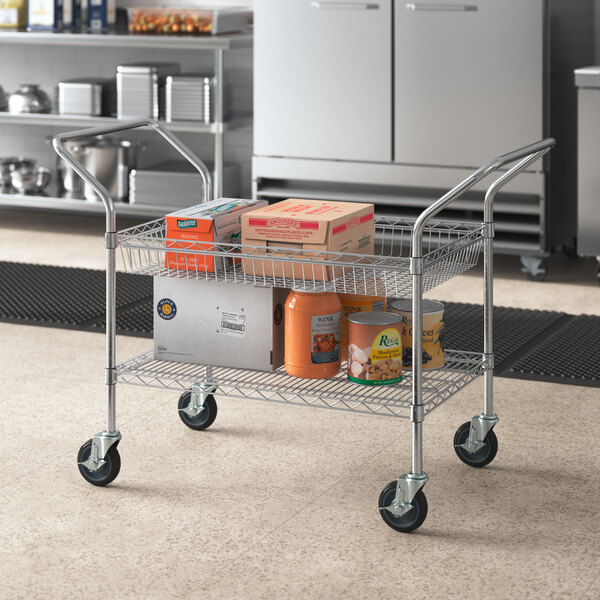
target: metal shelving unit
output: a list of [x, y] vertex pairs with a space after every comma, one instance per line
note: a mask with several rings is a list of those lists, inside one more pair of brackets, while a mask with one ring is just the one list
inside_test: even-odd
[[251, 47], [253, 43], [253, 36], [250, 32], [216, 36], [180, 35], [175, 36], [132, 34], [126, 31], [122, 32], [93, 33], [77, 32], [56, 32], [44, 31], [28, 32], [23, 30], [19, 31], [6, 31], [0, 30], [0, 44], [51, 45], [101, 47], [146, 48], [157, 48], [184, 50], [204, 50], [223, 51]]
[[[215, 394], [397, 417], [410, 419], [412, 427], [412, 469], [384, 487], [379, 500], [380, 515], [389, 526], [404, 533], [420, 527], [427, 514], [427, 503], [422, 489], [429, 479], [422, 466], [423, 423], [426, 416], [481, 374], [484, 379], [483, 411], [458, 428], [453, 442], [458, 457], [469, 466], [482, 467], [494, 460], [498, 444], [493, 428], [499, 420], [493, 409], [493, 242], [494, 234], [493, 203], [498, 190], [551, 149], [555, 142], [550, 138], [497, 158], [475, 172], [426, 209], [414, 220], [388, 217], [375, 219], [376, 246], [374, 255], [299, 250], [245, 245], [174, 240], [167, 237], [164, 218], [116, 232], [115, 206], [108, 192], [65, 150], [65, 140], [147, 126], [159, 133], [197, 169], [206, 183], [210, 179], [207, 169], [189, 150], [155, 121], [135, 121], [124, 125], [58, 135], [53, 143], [57, 153], [99, 193], [106, 209], [107, 295], [107, 360], [106, 364], [107, 414], [106, 429], [82, 445], [77, 462], [82, 476], [93, 485], [105, 485], [115, 480], [121, 466], [117, 446], [122, 436], [116, 426], [116, 382], [182, 391], [178, 404], [179, 417], [192, 429], [205, 429], [215, 421], [217, 410]], [[363, 386], [348, 381], [343, 370], [335, 377], [323, 380], [303, 379], [288, 375], [284, 369], [268, 372], [155, 360], [153, 350], [116, 365], [116, 256], [120, 247], [126, 272], [196, 280], [211, 280], [226, 285], [238, 284], [412, 298], [413, 330], [420, 332], [423, 327], [423, 293], [476, 265], [483, 247], [484, 263], [484, 353], [447, 350], [443, 369], [424, 371], [422, 361], [416, 360], [402, 382], [395, 385]], [[435, 216], [492, 172], [498, 177], [486, 192], [483, 223], [474, 224], [434, 220]], [[413, 337], [412, 356], [422, 356], [422, 335]], [[224, 267], [213, 273], [204, 262], [209, 258]], [[177, 256], [177, 268], [169, 268], [168, 254]], [[207, 184], [205, 201], [211, 200]]]
[[[13, 114], [5, 112], [0, 112], [0, 123], [37, 126], [41, 125], [55, 127], [93, 127], [117, 124], [122, 121], [113, 117], [92, 117], [55, 114]], [[217, 123], [203, 123], [195, 121], [175, 121], [171, 122], [159, 121], [163, 126], [174, 132], [182, 132], [212, 134], [223, 132], [233, 131], [250, 126], [252, 122], [252, 116], [248, 114], [241, 114], [221, 124]]]
[[[223, 108], [224, 52], [237, 49], [252, 48], [254, 36], [250, 33], [213, 36], [188, 36], [144, 35], [116, 32], [100, 34], [61, 32], [0, 31], [0, 46], [6, 44], [17, 44], [39, 46], [54, 45], [101, 48], [112, 47], [127, 49], [140, 48], [158, 48], [169, 50], [213, 52], [214, 72], [216, 82], [215, 105], [215, 121], [209, 124], [187, 121], [162, 123], [169, 131], [211, 135], [214, 139], [214, 151], [213, 196], [221, 196], [224, 159], [224, 134], [252, 126], [252, 114], [234, 114], [225, 122]], [[0, 123], [23, 126], [43, 126], [55, 128], [75, 128], [119, 125], [120, 121], [116, 118], [102, 117], [86, 117], [52, 114], [13, 114], [0, 111]], [[91, 214], [103, 212], [102, 204], [66, 199], [56, 196], [12, 194], [0, 194], [0, 207], [42, 209]], [[118, 214], [153, 216], [165, 213], [154, 206], [117, 205]]]

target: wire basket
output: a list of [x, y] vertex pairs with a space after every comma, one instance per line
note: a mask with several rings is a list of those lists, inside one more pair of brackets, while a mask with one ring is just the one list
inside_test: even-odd
[[[293, 288], [298, 290], [321, 291], [377, 296], [408, 297], [412, 295], [412, 279], [410, 271], [411, 236], [415, 220], [375, 217], [375, 255], [352, 253], [326, 252], [273, 247], [269, 248], [239, 244], [198, 242], [167, 239], [165, 218], [123, 230], [117, 234], [117, 243], [120, 248], [125, 270], [131, 273], [217, 281], [267, 287]], [[484, 224], [469, 224], [447, 221], [431, 222], [424, 231], [422, 251], [423, 261], [423, 292], [428, 291], [476, 265], [484, 236]]]

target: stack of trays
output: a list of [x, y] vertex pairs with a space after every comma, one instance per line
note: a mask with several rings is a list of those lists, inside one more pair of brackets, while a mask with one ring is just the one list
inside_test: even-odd
[[166, 76], [179, 73], [179, 65], [174, 63], [140, 63], [131, 65], [118, 65], [117, 70], [117, 115], [118, 119], [137, 118], [152, 118], [157, 119], [162, 117], [164, 101], [164, 82]]
[[114, 83], [107, 79], [95, 78], [79, 78], [59, 82], [57, 86], [57, 104], [59, 114], [90, 116], [110, 115], [114, 109]]
[[198, 121], [208, 124], [215, 120], [214, 100], [215, 84], [215, 78], [210, 76], [195, 74], [186, 74], [184, 75], [174, 75], [166, 77], [165, 92], [165, 118], [167, 122], [182, 120]]
[[[173, 160], [163, 162], [149, 166], [144, 169], [133, 169], [130, 174], [129, 197], [130, 203], [135, 203], [154, 206], [182, 208], [195, 205], [202, 202], [202, 179], [198, 172], [187, 162]], [[241, 174], [239, 164], [225, 164], [223, 174], [222, 197], [238, 197], [240, 192]], [[209, 170], [213, 172], [213, 166], [207, 163]]]

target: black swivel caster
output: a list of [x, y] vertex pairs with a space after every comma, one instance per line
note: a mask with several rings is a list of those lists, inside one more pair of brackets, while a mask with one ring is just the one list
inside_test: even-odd
[[[117, 449], [117, 443], [114, 443], [109, 449], [104, 458], [105, 462], [98, 470], [94, 471], [89, 470], [86, 466], [82, 464], [78, 464], [79, 471], [86, 481], [96, 486], [105, 486], [111, 483], [118, 476], [121, 465], [120, 455]], [[92, 438], [82, 445], [78, 453], [77, 462], [83, 463], [90, 457], [92, 445]]]
[[397, 485], [397, 479], [387, 485], [380, 494], [379, 501], [379, 511], [381, 516], [387, 525], [396, 530], [402, 532], [410, 532], [416, 529], [422, 525], [426, 518], [428, 510], [428, 506], [426, 498], [422, 490], [418, 491], [411, 503], [413, 508], [402, 516], [397, 516], [391, 513], [386, 507], [390, 506], [395, 498]]
[[194, 430], [202, 430], [208, 428], [215, 421], [217, 414], [217, 402], [212, 394], [207, 396], [203, 406], [204, 408], [198, 415], [194, 416], [190, 415], [181, 409], [188, 407], [191, 397], [191, 391], [186, 391], [180, 396], [178, 404], [178, 414], [185, 425]]
[[492, 462], [497, 454], [498, 444], [497, 437], [492, 429], [488, 432], [484, 440], [484, 446], [475, 452], [471, 452], [460, 446], [467, 441], [470, 432], [471, 422], [466, 422], [459, 427], [454, 436], [454, 448], [456, 453], [461, 461], [468, 465], [476, 468], [480, 468], [485, 466]]

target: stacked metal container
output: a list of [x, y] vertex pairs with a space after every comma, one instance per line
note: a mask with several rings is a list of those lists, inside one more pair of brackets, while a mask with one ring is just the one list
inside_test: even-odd
[[[149, 166], [142, 169], [133, 169], [129, 176], [129, 203], [145, 204], [143, 205], [182, 207], [191, 206], [201, 202], [202, 192], [202, 181], [197, 172], [188, 163], [176, 160], [170, 160]], [[227, 197], [238, 197], [241, 189], [241, 170], [239, 164], [225, 164], [223, 171], [223, 187], [222, 196]], [[207, 162], [208, 169], [212, 171], [214, 166]]]
[[167, 122], [182, 120], [199, 121], [207, 124], [213, 122], [215, 118], [214, 101], [215, 81], [214, 77], [200, 74], [167, 75], [165, 86], [165, 118]]
[[101, 78], [78, 78], [59, 82], [57, 86], [57, 104], [59, 114], [90, 116], [110, 115], [114, 110], [114, 81]]
[[143, 118], [147, 117], [158, 119], [163, 116], [164, 100], [164, 83], [167, 76], [179, 73], [180, 69], [177, 63], [140, 63], [129, 65], [118, 65], [117, 70], [117, 118]]

